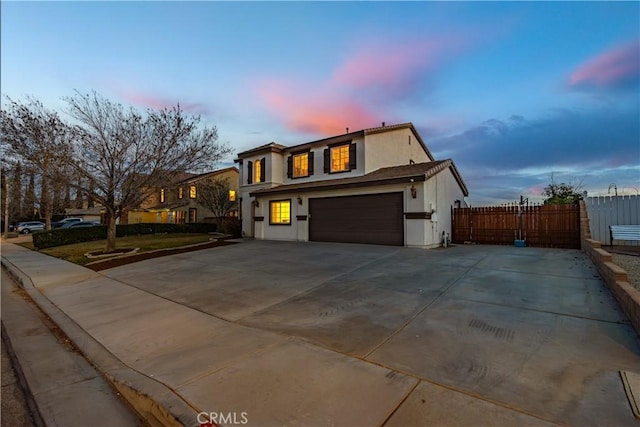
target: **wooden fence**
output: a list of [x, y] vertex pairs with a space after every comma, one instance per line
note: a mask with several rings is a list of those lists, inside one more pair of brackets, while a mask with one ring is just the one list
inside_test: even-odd
[[526, 246], [565, 248], [580, 248], [580, 233], [579, 204], [571, 205], [509, 206], [487, 207], [454, 208], [452, 216], [452, 242], [457, 243], [463, 243], [467, 242], [481, 244], [513, 245], [515, 240], [526, 240]]
[[[594, 240], [598, 240], [605, 245], [610, 245], [611, 241], [609, 231], [609, 225], [640, 225], [640, 196], [634, 195], [622, 195], [618, 196], [609, 196], [587, 197], [585, 201], [589, 219], [591, 235]], [[616, 240], [616, 245], [635, 246], [640, 246], [640, 242]]]

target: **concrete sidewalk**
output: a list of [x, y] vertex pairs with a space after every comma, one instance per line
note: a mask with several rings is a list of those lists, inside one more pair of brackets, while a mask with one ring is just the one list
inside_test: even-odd
[[94, 426], [141, 425], [140, 421], [122, 400], [118, 398], [105, 380], [84, 358], [62, 343], [53, 334], [38, 311], [16, 291], [13, 280], [2, 270], [2, 314], [3, 340], [7, 345], [7, 350], [18, 362], [17, 371], [28, 386], [29, 394], [28, 401], [33, 402], [32, 409], [38, 425], [53, 426], [83, 426], [90, 424]]
[[[557, 266], [551, 261], [561, 253], [554, 253], [538, 267], [519, 255], [490, 258], [487, 248], [443, 253], [382, 247], [311, 245], [280, 245], [272, 252], [268, 243], [252, 243], [147, 261], [101, 274], [12, 244], [2, 244], [2, 262], [19, 278], [34, 299], [146, 418], [157, 425], [198, 425], [210, 419], [221, 424], [343, 426], [408, 425], [469, 425], [636, 424], [618, 375], [618, 370], [640, 371], [640, 346], [635, 334], [601, 290], [600, 284], [580, 262]], [[257, 262], [257, 253], [282, 259], [284, 252], [297, 260], [279, 270], [265, 259]], [[389, 267], [399, 268], [396, 277], [381, 281]], [[314, 272], [311, 266], [324, 256], [327, 266]], [[213, 278], [207, 265], [217, 264], [221, 275]], [[255, 278], [247, 261], [259, 265]], [[542, 281], [538, 292], [526, 283]], [[496, 295], [490, 284], [503, 286]], [[550, 293], [560, 287], [561, 298]], [[287, 283], [283, 271], [295, 279]], [[430, 271], [433, 280], [423, 281]]]

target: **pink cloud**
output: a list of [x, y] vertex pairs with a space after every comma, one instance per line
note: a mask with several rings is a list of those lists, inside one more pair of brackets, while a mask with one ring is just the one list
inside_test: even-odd
[[139, 92], [129, 91], [118, 91], [119, 96], [130, 103], [147, 108], [159, 110], [167, 108], [168, 109], [175, 107], [179, 104], [181, 109], [187, 113], [196, 114], [203, 114], [205, 115], [209, 113], [209, 109], [205, 104], [199, 103], [185, 103], [175, 100], [170, 100], [153, 96]]
[[434, 40], [391, 44], [371, 40], [355, 49], [355, 54], [336, 66], [325, 81], [313, 82], [271, 81], [258, 83], [258, 91], [270, 110], [282, 119], [289, 130], [322, 134], [341, 133], [348, 127], [352, 130], [378, 126], [381, 121], [392, 122], [396, 119], [387, 111], [388, 105], [405, 99], [417, 90], [419, 84], [431, 77], [433, 73], [446, 59], [449, 55], [457, 53], [464, 44], [462, 38], [451, 38]]
[[378, 115], [361, 103], [342, 94], [328, 92], [322, 89], [314, 89], [306, 88], [302, 85], [290, 82], [266, 82], [259, 88], [259, 92], [271, 111], [283, 119], [285, 126], [293, 131], [321, 134], [342, 134], [348, 126], [351, 131], [364, 128], [376, 126], [380, 120]]
[[569, 77], [569, 85], [574, 88], [618, 88], [623, 87], [631, 83], [637, 83], [640, 79], [640, 41], [636, 41], [619, 46], [612, 49], [599, 55], [577, 68]]
[[392, 44], [374, 41], [370, 41], [364, 46], [359, 47], [354, 55], [350, 57], [333, 72], [332, 83], [339, 85], [344, 85], [358, 89], [377, 89], [391, 95], [403, 94], [415, 88], [421, 79], [425, 78], [444, 62], [446, 56], [458, 51], [464, 43], [460, 38], [452, 38], [425, 41], [409, 42], [400, 42]]

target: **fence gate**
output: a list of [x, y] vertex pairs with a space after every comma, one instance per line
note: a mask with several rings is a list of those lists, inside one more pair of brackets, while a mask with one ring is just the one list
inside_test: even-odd
[[457, 208], [453, 208], [452, 221], [452, 242], [457, 243], [473, 243], [482, 244], [513, 245], [515, 239], [526, 240], [527, 246], [565, 248], [580, 248], [580, 230], [579, 205], [551, 205], [521, 206], [516, 204], [512, 206]]

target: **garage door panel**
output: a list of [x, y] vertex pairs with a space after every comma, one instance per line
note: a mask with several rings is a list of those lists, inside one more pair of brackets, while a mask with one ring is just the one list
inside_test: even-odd
[[309, 240], [314, 241], [363, 243], [374, 244], [397, 245], [404, 245], [403, 198], [403, 193], [386, 193], [380, 194], [310, 199], [310, 221]]

